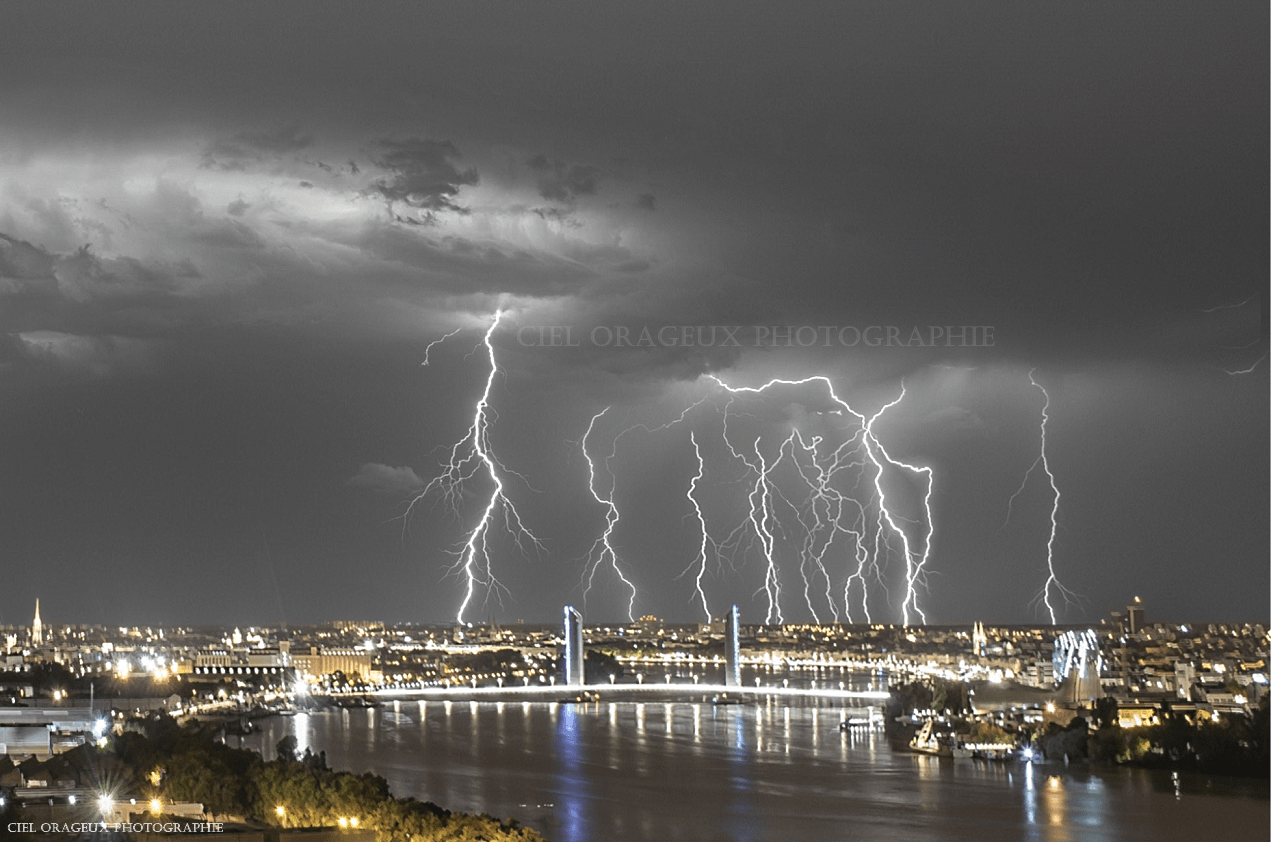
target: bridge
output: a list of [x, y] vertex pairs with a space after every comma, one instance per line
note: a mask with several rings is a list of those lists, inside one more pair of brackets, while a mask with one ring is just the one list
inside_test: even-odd
[[655, 683], [585, 684], [582, 614], [572, 606], [566, 605], [563, 614], [564, 646], [564, 684], [536, 685], [477, 686], [462, 684], [424, 687], [396, 686], [381, 687], [361, 692], [350, 692], [335, 695], [368, 696], [396, 699], [515, 700], [575, 701], [584, 695], [587, 700], [627, 700], [637, 697], [656, 700], [709, 698], [713, 700], [741, 701], [766, 697], [827, 699], [870, 703], [875, 706], [890, 697], [886, 691], [854, 690], [810, 687], [768, 686], [742, 686], [740, 667], [740, 616], [738, 606], [733, 605], [725, 617], [725, 682], [721, 684]]
[[744, 686], [721, 684], [651, 683], [645, 684], [602, 684], [596, 685], [574, 684], [507, 686], [473, 686], [461, 684], [427, 687], [383, 687], [357, 692], [351, 691], [332, 695], [364, 696], [390, 699], [487, 700], [511, 700], [572, 701], [584, 693], [598, 702], [639, 699], [665, 700], [672, 699], [695, 700], [707, 697], [742, 701], [767, 697], [817, 699], [866, 702], [876, 706], [887, 700], [890, 695], [885, 691], [853, 690], [830, 688], [811, 688], [770, 685]]

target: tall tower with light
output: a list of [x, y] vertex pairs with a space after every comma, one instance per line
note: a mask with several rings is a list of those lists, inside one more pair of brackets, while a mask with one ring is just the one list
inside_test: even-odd
[[40, 613], [39, 598], [36, 599], [35, 612], [31, 628], [31, 642], [34, 647], [39, 647], [43, 645], [44, 640], [42, 623]]
[[564, 609], [564, 639], [565, 643], [564, 664], [564, 676], [566, 685], [581, 685], [585, 684], [584, 669], [584, 652], [582, 626], [582, 615], [571, 605], [567, 605]]
[[725, 617], [725, 686], [733, 687], [741, 685], [739, 651], [740, 619], [738, 606], [733, 604]]
[[973, 624], [972, 639], [972, 648], [975, 655], [982, 657], [985, 653], [987, 646], [987, 635], [982, 621], [978, 621]]

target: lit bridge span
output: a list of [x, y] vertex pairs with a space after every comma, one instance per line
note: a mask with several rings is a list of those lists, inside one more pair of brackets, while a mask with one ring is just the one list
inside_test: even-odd
[[889, 695], [886, 691], [857, 690], [776, 686], [733, 686], [722, 684], [690, 684], [682, 683], [660, 684], [651, 682], [646, 684], [594, 684], [507, 686], [473, 686], [460, 684], [417, 688], [399, 687], [384, 687], [356, 692], [339, 693], [333, 695], [409, 700], [417, 699], [460, 700], [514, 700], [573, 701], [585, 692], [600, 702], [638, 698], [661, 701], [676, 698], [692, 702], [704, 697], [725, 697], [739, 701], [766, 697], [839, 700], [878, 705], [886, 701]]

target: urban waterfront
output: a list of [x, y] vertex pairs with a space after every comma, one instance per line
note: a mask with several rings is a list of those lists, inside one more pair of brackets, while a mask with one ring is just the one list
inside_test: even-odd
[[643, 702], [559, 703], [520, 701], [398, 701], [374, 708], [307, 713], [267, 719], [241, 742], [269, 757], [283, 737], [295, 735], [300, 750], [325, 751], [330, 767], [384, 776], [396, 795], [435, 801], [448, 809], [486, 813], [531, 824], [555, 842], [790, 839], [805, 840], [1132, 840], [1265, 839], [1268, 831], [1267, 781], [1141, 769], [946, 759], [893, 750], [879, 728], [840, 730], [841, 706], [827, 702], [716, 704], [705, 702]]

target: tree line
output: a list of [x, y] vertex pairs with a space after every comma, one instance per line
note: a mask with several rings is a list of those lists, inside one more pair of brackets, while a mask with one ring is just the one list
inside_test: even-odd
[[282, 828], [343, 826], [356, 820], [356, 827], [373, 831], [380, 842], [545, 842], [539, 833], [512, 820], [448, 811], [431, 802], [393, 797], [384, 778], [370, 773], [356, 774], [329, 769], [324, 753], [297, 755], [295, 737], [286, 737], [277, 745], [278, 757], [266, 761], [255, 751], [232, 748], [215, 740], [211, 731], [196, 725], [181, 727], [165, 715], [137, 723], [113, 739], [113, 751], [133, 771], [133, 786], [142, 798], [200, 802], [210, 814], [242, 816], [251, 822]]

